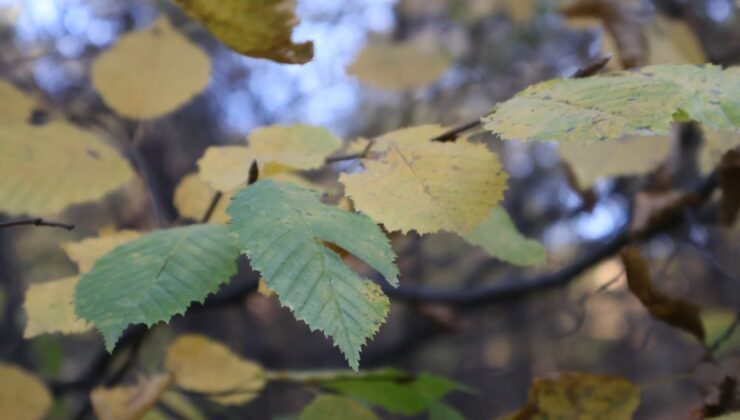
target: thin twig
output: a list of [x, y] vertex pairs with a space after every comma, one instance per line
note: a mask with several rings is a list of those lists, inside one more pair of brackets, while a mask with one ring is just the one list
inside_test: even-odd
[[726, 341], [730, 339], [740, 325], [740, 311], [736, 312], [736, 313], [732, 323], [728, 327], [709, 347], [705, 356], [710, 358], [710, 361], [714, 356], [714, 355], [718, 350]]
[[74, 229], [75, 225], [52, 221], [48, 221], [41, 218], [26, 218], [28, 219], [23, 219], [0, 223], [0, 228], [5, 228], [9, 227], [27, 225], [42, 226], [64, 228], [62, 229], [70, 230]]
[[374, 143], [374, 140], [369, 140], [362, 152], [358, 153], [337, 156], [326, 158], [325, 161], [326, 164], [333, 163], [350, 160], [363, 159], [366, 157]]
[[216, 207], [220, 201], [224, 194], [220, 191], [217, 191], [212, 198], [210, 203], [205, 213], [201, 219], [201, 223], [207, 223], [212, 216]]

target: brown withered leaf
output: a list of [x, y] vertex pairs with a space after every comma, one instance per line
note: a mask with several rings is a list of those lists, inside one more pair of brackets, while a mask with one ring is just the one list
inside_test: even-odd
[[567, 2], [558, 10], [567, 18], [596, 18], [602, 21], [604, 26], [614, 40], [621, 64], [625, 68], [641, 67], [648, 64], [649, 52], [647, 37], [644, 32], [641, 14], [641, 3], [636, 0], [576, 0]]
[[658, 290], [653, 286], [649, 266], [640, 254], [638, 249], [631, 247], [621, 252], [621, 257], [625, 270], [629, 289], [640, 301], [650, 314], [654, 318], [681, 329], [693, 335], [702, 342], [704, 341], [705, 333], [703, 324], [699, 315], [700, 308], [682, 299], [671, 297]]
[[735, 223], [740, 207], [740, 146], [725, 153], [717, 168], [718, 182], [720, 189], [722, 193], [719, 206], [720, 214], [720, 221], [727, 226], [731, 226]]
[[639, 236], [652, 229], [679, 215], [687, 205], [693, 204], [697, 199], [695, 194], [680, 191], [673, 190], [661, 192], [651, 192], [647, 191], [637, 193], [634, 199], [630, 229], [630, 233], [634, 236]]

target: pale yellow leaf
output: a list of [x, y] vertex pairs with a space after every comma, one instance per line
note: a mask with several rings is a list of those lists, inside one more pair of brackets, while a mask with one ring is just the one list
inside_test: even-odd
[[44, 418], [51, 406], [52, 400], [51, 394], [44, 384], [37, 377], [14, 365], [0, 362], [0, 417], [5, 419], [22, 420], [39, 420]]
[[98, 387], [93, 390], [90, 397], [95, 413], [100, 420], [136, 420], [142, 418], [156, 403], [164, 392], [168, 389], [172, 382], [172, 376], [168, 374], [160, 374], [144, 379], [140, 379], [136, 385], [110, 388]]
[[96, 200], [126, 184], [133, 179], [134, 174], [128, 162], [113, 148], [90, 133], [64, 122], [51, 122], [42, 126], [20, 124], [0, 125], [0, 189], [0, 210], [12, 215], [31, 214], [38, 216], [55, 214], [70, 205]]
[[242, 54], [254, 57], [264, 58], [283, 63], [306, 63], [313, 58], [313, 42], [292, 43], [291, 38], [293, 27], [299, 23], [295, 13], [295, 0], [175, 0], [189, 15], [198, 20], [217, 38], [229, 47]]
[[374, 87], [391, 90], [403, 90], [416, 88], [433, 83], [440, 78], [450, 65], [450, 58], [444, 53], [437, 50], [428, 50], [410, 41], [401, 43], [389, 44], [374, 44], [368, 45], [348, 68], [349, 73], [359, 78], [362, 82]]
[[[174, 197], [174, 204], [180, 216], [188, 218], [199, 222], [204, 216], [217, 191], [196, 174], [190, 174], [185, 176], [175, 190]], [[220, 199], [216, 205], [208, 222], [215, 223], [226, 223], [229, 219], [225, 212], [233, 194], [227, 191]]]
[[701, 64], [707, 62], [708, 60], [698, 39], [690, 27], [682, 20], [670, 19], [657, 14], [650, 24], [646, 25], [645, 30], [648, 39], [649, 53], [649, 64]]
[[265, 384], [264, 371], [260, 365], [243, 359], [234, 353], [225, 346], [204, 336], [191, 334], [182, 336], [172, 343], [168, 350], [165, 363], [166, 369], [174, 375], [175, 384], [184, 389], [208, 395], [215, 401], [224, 404], [243, 404], [255, 398], [263, 388]]
[[117, 247], [138, 238], [141, 233], [131, 230], [124, 230], [101, 235], [97, 237], [91, 237], [75, 242], [67, 242], [60, 245], [71, 260], [77, 263], [80, 273], [84, 273], [91, 270], [96, 260], [105, 255]]
[[249, 143], [248, 150], [261, 165], [268, 162], [277, 163], [291, 168], [304, 170], [320, 168], [324, 163], [325, 158], [341, 147], [341, 140], [336, 137], [325, 128], [306, 125], [292, 125], [286, 126], [274, 125], [255, 129], [248, 137]]
[[403, 232], [415, 230], [421, 234], [446, 230], [465, 235], [469, 233], [484, 220], [503, 197], [507, 178], [496, 155], [481, 144], [474, 144], [464, 140], [448, 143], [430, 142], [427, 135], [430, 128], [426, 127], [419, 130], [424, 136], [412, 137], [412, 131], [405, 130], [394, 140], [392, 133], [377, 140], [369, 159], [364, 160], [365, 171], [354, 174], [342, 174], [339, 179], [345, 186], [347, 194], [354, 202], [355, 207], [386, 227], [390, 231], [399, 230]]
[[111, 49], [103, 53], [94, 61], [92, 69], [92, 82], [107, 104], [121, 115], [136, 119], [156, 118], [172, 112], [189, 101], [204, 89], [208, 83], [211, 68], [210, 59], [205, 53], [177, 31], [166, 19], [160, 19], [149, 29], [124, 35]]
[[0, 124], [17, 123], [23, 123], [28, 120], [35, 106], [35, 101], [20, 90], [8, 82], [0, 81]]
[[26, 292], [23, 306], [27, 316], [27, 321], [24, 333], [24, 338], [30, 338], [47, 333], [57, 333], [69, 334], [86, 332], [91, 329], [92, 325], [76, 316], [73, 302], [75, 290], [80, 276], [73, 276], [44, 283], [31, 285]]
[[561, 157], [569, 163], [575, 174], [582, 188], [588, 188], [598, 179], [603, 178], [643, 174], [650, 171], [666, 160], [671, 150], [672, 143], [670, 137], [662, 136], [636, 136], [620, 139], [588, 143], [574, 142], [563, 142], [558, 144], [558, 151]]
[[704, 136], [704, 141], [700, 149], [698, 161], [702, 172], [707, 173], [713, 170], [720, 161], [725, 152], [740, 145], [740, 134], [736, 133], [714, 130], [703, 125], [702, 129]]

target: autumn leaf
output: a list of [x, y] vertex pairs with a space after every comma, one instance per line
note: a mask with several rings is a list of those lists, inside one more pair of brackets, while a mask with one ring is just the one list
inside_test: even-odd
[[619, 420], [630, 419], [637, 408], [640, 400], [640, 392], [638, 387], [625, 379], [614, 376], [574, 372], [562, 374], [553, 378], [536, 380], [529, 390], [527, 404], [516, 412], [504, 418], [510, 420], [543, 419]]
[[[196, 221], [200, 221], [205, 215], [212, 200], [217, 192], [211, 185], [196, 174], [189, 174], [182, 179], [176, 188], [174, 194], [174, 205], [181, 217]], [[210, 223], [226, 223], [229, 219], [225, 212], [226, 208], [234, 193], [227, 192], [218, 201], [209, 220]]]
[[145, 379], [140, 378], [137, 384], [132, 386], [121, 386], [109, 388], [103, 387], [98, 387], [92, 390], [90, 397], [95, 413], [99, 419], [108, 420], [135, 420], [140, 418], [151, 408], [155, 405], [162, 395], [169, 387], [172, 382], [172, 377], [168, 374], [160, 374]]
[[349, 67], [348, 72], [358, 78], [363, 82], [371, 86], [389, 90], [403, 90], [417, 88], [435, 82], [450, 67], [450, 61], [446, 54], [439, 51], [427, 50], [412, 41], [390, 44], [370, 44], [364, 48]]
[[142, 323], [150, 326], [161, 321], [167, 321], [176, 314], [183, 314], [193, 301], [203, 302], [208, 294], [216, 292], [221, 284], [226, 282], [235, 274], [238, 252], [226, 226], [213, 224], [173, 228], [151, 232], [119, 247], [97, 260], [91, 271], [82, 275], [75, 292], [75, 310], [78, 316], [92, 323], [103, 335], [107, 351], [112, 351], [117, 340], [128, 325]]
[[15, 124], [22, 124], [27, 123], [30, 116], [36, 105], [34, 100], [28, 96], [22, 91], [13, 85], [4, 81], [0, 81], [0, 125]]
[[719, 205], [720, 213], [720, 219], [726, 226], [731, 226], [735, 223], [740, 207], [740, 146], [738, 148], [728, 151], [723, 157], [717, 169], [718, 183], [722, 193]]
[[16, 420], [39, 420], [45, 417], [52, 405], [52, 397], [49, 391], [42, 381], [34, 375], [17, 366], [0, 362], [0, 412], [4, 418]]
[[340, 148], [342, 144], [340, 140], [325, 128], [307, 125], [274, 125], [270, 126], [257, 128], [250, 133], [248, 139], [248, 149], [251, 155], [262, 165], [269, 162], [276, 163], [295, 169], [306, 170], [319, 168], [324, 165], [325, 158]]
[[79, 275], [38, 284], [31, 285], [26, 292], [23, 306], [27, 316], [26, 326], [24, 332], [24, 338], [31, 338], [42, 334], [59, 332], [65, 334], [82, 333], [91, 329], [92, 325], [79, 318], [75, 313], [73, 301], [74, 297], [74, 292], [79, 280]]
[[700, 149], [698, 158], [701, 171], [705, 173], [713, 171], [719, 163], [726, 152], [736, 147], [740, 147], [740, 134], [733, 132], [720, 131], [702, 127], [703, 137], [703, 141]]
[[14, 124], [0, 125], [0, 180], [0, 210], [11, 215], [32, 214], [36, 216], [56, 214], [71, 205], [97, 200], [130, 182], [135, 177], [131, 167], [118, 151], [90, 133], [65, 122], [51, 122], [41, 126], [33, 126], [25, 124]]
[[628, 286], [630, 290], [640, 301], [650, 314], [654, 318], [681, 329], [695, 336], [698, 340], [703, 342], [705, 335], [704, 328], [699, 314], [700, 308], [684, 300], [671, 297], [659, 291], [653, 286], [649, 267], [636, 248], [629, 248], [621, 252], [622, 262], [625, 268]]
[[612, 177], [640, 175], [650, 171], [666, 160], [671, 152], [672, 142], [669, 137], [641, 136], [633, 136], [609, 141], [584, 143], [578, 142], [563, 142], [558, 145], [558, 153], [570, 165], [581, 187], [590, 188], [598, 179]]
[[723, 70], [719, 66], [657, 65], [632, 72], [620, 72], [580, 79], [556, 79], [531, 86], [495, 108], [492, 113], [482, 119], [485, 128], [507, 139], [572, 141], [589, 142], [608, 140], [630, 135], [667, 135], [673, 122], [694, 120], [719, 130], [738, 130], [740, 121], [740, 67]]
[[126, 117], [137, 119], [157, 118], [176, 110], [204, 90], [209, 80], [211, 68], [210, 59], [205, 53], [177, 31], [165, 18], [156, 21], [151, 28], [122, 36], [112, 48], [104, 52], [93, 62], [92, 73], [92, 83], [102, 96], [106, 103], [118, 113]]
[[388, 299], [377, 284], [362, 278], [345, 265], [338, 255], [319, 242], [324, 241], [337, 245], [356, 256], [381, 273], [390, 284], [397, 284], [398, 270], [394, 264], [395, 257], [386, 237], [367, 216], [349, 212], [321, 203], [318, 192], [305, 189], [294, 184], [263, 180], [242, 189], [235, 196], [226, 212], [232, 217], [231, 230], [236, 236], [240, 251], [249, 257], [252, 268], [260, 272], [270, 289], [277, 293], [281, 304], [290, 308], [298, 319], [305, 321], [312, 330], [318, 329], [330, 336], [342, 352], [353, 369], [358, 370], [360, 349], [368, 338], [374, 335], [384, 320], [389, 309]]
[[[376, 140], [377, 147], [373, 146], [374, 155], [364, 161], [365, 171], [358, 173], [341, 175], [340, 180], [345, 186], [347, 195], [352, 199], [357, 209], [367, 214], [390, 231], [399, 230], [403, 232], [414, 230], [422, 234], [445, 230], [465, 235], [470, 233], [481, 224], [503, 197], [503, 193], [506, 188], [506, 176], [496, 155], [481, 144], [473, 144], [466, 140], [444, 143], [430, 141], [426, 135], [429, 130], [425, 127], [400, 130], [397, 138], [391, 133]], [[413, 136], [417, 131], [425, 136]]]
[[303, 410], [298, 418], [300, 420], [345, 420], [349, 419], [358, 420], [378, 420], [378, 418], [374, 413], [358, 403], [348, 398], [324, 394], [321, 394], [307, 406]]
[[117, 247], [140, 237], [141, 233], [131, 230], [124, 230], [108, 233], [104, 233], [99, 236], [87, 238], [76, 242], [67, 242], [60, 245], [70, 259], [77, 264], [80, 273], [84, 273], [90, 271], [97, 260]]
[[167, 371], [172, 373], [176, 385], [189, 391], [210, 395], [211, 399], [221, 404], [232, 405], [243, 404], [257, 397], [265, 385], [265, 375], [261, 366], [255, 363], [243, 359], [221, 344], [211, 340], [204, 336], [189, 334], [178, 337], [170, 346], [167, 352], [165, 364]]
[[313, 58], [313, 42], [292, 43], [291, 38], [293, 27], [299, 23], [295, 13], [295, 0], [264, 1], [260, 0], [175, 0], [189, 15], [203, 24], [219, 40], [238, 53], [259, 58], [264, 58], [282, 63], [301, 64], [308, 62]]
[[546, 250], [539, 242], [524, 237], [517, 229], [506, 210], [501, 207], [494, 207], [488, 217], [469, 234], [463, 237], [469, 242], [482, 248], [492, 256], [513, 264], [521, 266], [531, 266], [544, 263], [546, 259]]
[[696, 196], [692, 194], [681, 191], [672, 190], [661, 192], [642, 191], [636, 194], [634, 200], [632, 207], [632, 216], [629, 231], [631, 235], [638, 237], [643, 234], [652, 230], [680, 214], [685, 205], [690, 204], [696, 201]]

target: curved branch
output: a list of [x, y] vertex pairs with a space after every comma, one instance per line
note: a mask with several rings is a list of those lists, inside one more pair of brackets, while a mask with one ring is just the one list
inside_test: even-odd
[[62, 228], [71, 231], [75, 226], [71, 224], [67, 224], [53, 221], [48, 221], [41, 218], [26, 218], [28, 219], [23, 219], [0, 223], [0, 228], [4, 228], [16, 226], [27, 225], [41, 226], [54, 227]]

